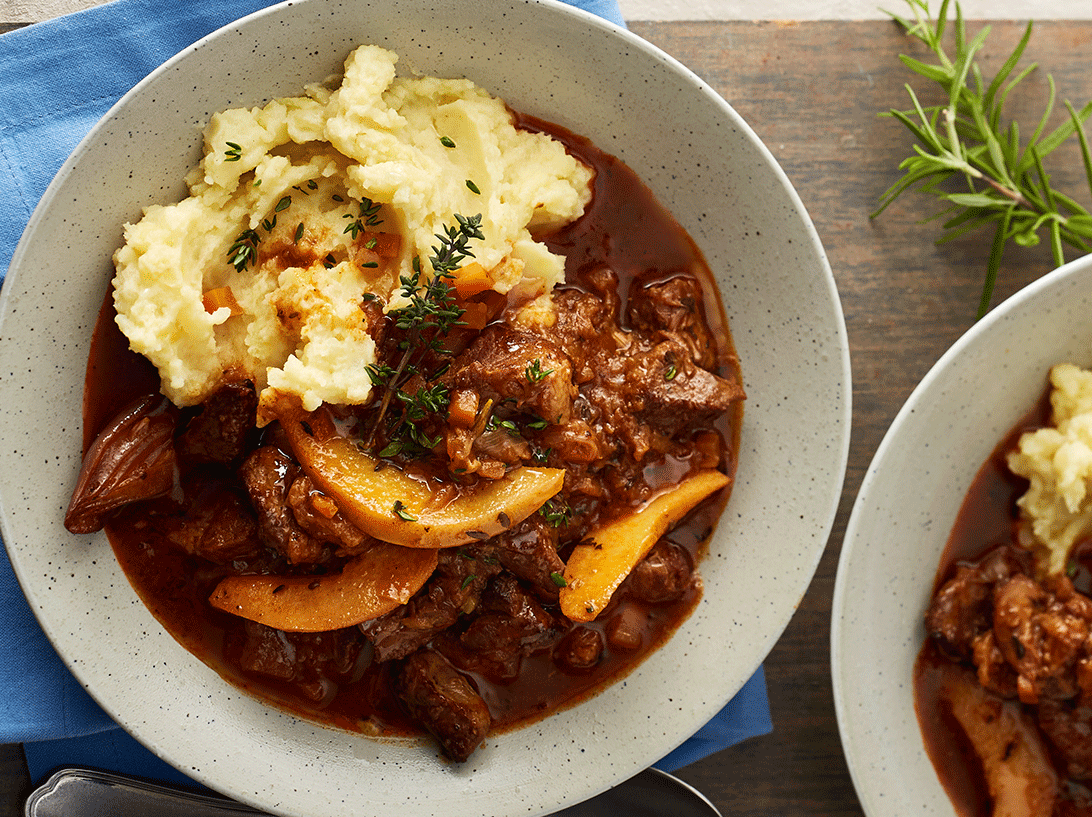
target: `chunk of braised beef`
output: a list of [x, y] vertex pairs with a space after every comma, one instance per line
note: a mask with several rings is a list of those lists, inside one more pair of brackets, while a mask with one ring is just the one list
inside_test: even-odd
[[1092, 600], [1077, 591], [1065, 575], [1037, 579], [1033, 574], [1030, 552], [1010, 545], [992, 550], [976, 562], [959, 565], [954, 574], [937, 592], [925, 616], [927, 632], [945, 654], [974, 665], [981, 686], [1004, 697], [1015, 697], [1027, 705], [1049, 700], [1068, 700], [1086, 696], [1092, 687]]
[[302, 474], [292, 481], [286, 497], [287, 504], [291, 508], [292, 514], [299, 526], [318, 541], [331, 543], [337, 546], [336, 555], [347, 556], [359, 554], [369, 547], [375, 540], [363, 532], [341, 514], [336, 502], [330, 497], [319, 490], [307, 475]]
[[539, 649], [549, 640], [554, 639], [559, 627], [558, 619], [543, 607], [528, 588], [514, 576], [506, 573], [501, 573], [492, 580], [481, 599], [481, 608], [488, 613], [494, 613], [506, 616], [519, 623], [525, 630], [524, 646], [532, 651]]
[[496, 547], [496, 557], [505, 569], [527, 584], [539, 598], [548, 601], [557, 601], [561, 585], [556, 579], [564, 574], [565, 564], [558, 554], [559, 535], [557, 526], [551, 525], [540, 513], [535, 513], [508, 531], [491, 540]]
[[631, 597], [646, 602], [656, 604], [678, 600], [684, 596], [693, 586], [696, 579], [690, 557], [685, 549], [665, 539], [661, 539], [634, 568], [625, 581], [625, 587]]
[[636, 283], [630, 290], [627, 311], [631, 327], [648, 332], [662, 331], [670, 333], [683, 340], [693, 361], [702, 368], [711, 369], [716, 365], [716, 348], [704, 314], [704, 298], [700, 283], [690, 275], [677, 275], [665, 281], [648, 284]]
[[630, 359], [631, 363], [625, 370], [627, 381], [632, 385], [634, 394], [633, 409], [640, 419], [667, 436], [672, 436], [686, 429], [704, 425], [726, 412], [746, 396], [738, 380], [722, 378], [697, 365], [688, 356], [689, 352], [685, 345], [675, 337], [668, 335], [653, 347], [635, 352]]
[[1062, 758], [1068, 776], [1077, 780], [1092, 780], [1092, 708], [1070, 701], [1059, 701], [1044, 698], [1036, 709], [1037, 722], [1058, 755]]
[[187, 463], [214, 462], [227, 464], [239, 461], [247, 450], [248, 440], [255, 426], [258, 400], [253, 384], [248, 381], [225, 384], [212, 394], [188, 420], [176, 443], [180, 458]]
[[244, 620], [243, 627], [244, 638], [239, 649], [239, 662], [242, 670], [285, 681], [292, 680], [297, 670], [294, 659], [294, 647], [288, 642], [287, 633], [253, 621]]
[[479, 613], [459, 634], [449, 631], [436, 641], [436, 648], [461, 670], [475, 672], [502, 683], [512, 680], [518, 675], [523, 657], [552, 646], [567, 630], [568, 622], [550, 613], [511, 575], [502, 572], [491, 582], [482, 596]]
[[608, 266], [601, 266], [584, 272], [581, 276], [582, 283], [589, 291], [602, 305], [604, 317], [609, 317], [611, 323], [616, 325], [621, 323], [621, 304], [619, 280], [617, 273]]
[[446, 657], [454, 666], [463, 671], [475, 673], [497, 683], [506, 683], [518, 676], [523, 656], [520, 643], [523, 633], [523, 628], [520, 622], [500, 614], [484, 613], [479, 615], [460, 633], [449, 630], [439, 635], [433, 642], [434, 648]]
[[492, 718], [487, 705], [468, 679], [457, 671], [448, 661], [435, 651], [426, 649], [415, 652], [407, 658], [398, 673], [396, 682], [399, 695], [411, 717], [435, 736], [446, 756], [458, 762], [466, 761], [484, 739], [492, 725]]
[[632, 339], [632, 344], [598, 360], [596, 380], [581, 387], [581, 395], [587, 402], [586, 419], [600, 439], [609, 441], [608, 446], [616, 456], [622, 456], [639, 463], [651, 452], [666, 450], [674, 436], [688, 433], [693, 429], [710, 423], [745, 397], [738, 383], [717, 377], [684, 359], [677, 343], [665, 341], [652, 348]]
[[999, 648], [1007, 661], [1017, 672], [1017, 690], [1020, 701], [1033, 704], [1043, 698], [1066, 699], [1076, 696], [1078, 691], [1074, 669], [1077, 662], [1085, 653], [1092, 620], [1092, 600], [1075, 592], [1069, 579], [1064, 576], [1051, 577], [1040, 583], [1023, 574], [1017, 574], [995, 586], [993, 628]]
[[617, 327], [615, 311], [606, 303], [594, 295], [574, 288], [555, 289], [554, 299], [557, 309], [557, 320], [551, 334], [557, 338], [561, 347], [567, 350], [573, 365], [573, 381], [579, 386], [594, 379], [596, 374], [597, 349], [602, 346], [604, 337], [608, 338]]
[[594, 295], [573, 289], [561, 289], [555, 295], [558, 314], [554, 331], [573, 361], [574, 380], [580, 392], [574, 403], [574, 413], [590, 432], [587, 441], [594, 443], [601, 455], [623, 456], [640, 463], [650, 450], [662, 450], [669, 440], [711, 422], [745, 397], [741, 384], [734, 378], [722, 378], [696, 364], [685, 336], [664, 329], [623, 331], [617, 323], [614, 311]]
[[232, 631], [225, 649], [238, 657], [238, 665], [245, 671], [277, 679], [294, 687], [298, 693], [321, 706], [332, 700], [340, 684], [359, 680], [368, 662], [359, 634], [353, 629], [314, 633], [288, 633], [251, 621], [244, 621], [242, 627]]
[[480, 402], [492, 399], [494, 407], [508, 400], [520, 411], [535, 415], [551, 423], [562, 424], [568, 421], [576, 389], [572, 381], [572, 366], [569, 358], [558, 344], [544, 335], [521, 330], [502, 324], [495, 324], [486, 328], [466, 351], [455, 359], [443, 377], [444, 384], [453, 392], [463, 389], [472, 389], [480, 395]]
[[253, 450], [244, 460], [238, 472], [258, 516], [259, 530], [267, 545], [281, 552], [291, 563], [316, 563], [323, 559], [324, 545], [303, 529], [297, 521], [288, 502], [288, 493], [291, 485], [300, 474], [300, 468], [289, 456], [275, 446], [266, 445]]
[[361, 630], [374, 647], [376, 661], [387, 661], [406, 657], [430, 641], [434, 636], [455, 624], [462, 615], [472, 613], [477, 609], [480, 597], [489, 580], [502, 569], [490, 546], [464, 546], [457, 548], [446, 548], [439, 551], [437, 568], [427, 584], [404, 605], [384, 615], [360, 625]]
[[973, 642], [977, 636], [992, 627], [992, 593], [994, 585], [1016, 573], [1030, 571], [1030, 556], [1027, 552], [1008, 547], [993, 549], [976, 563], [958, 565], [954, 574], [935, 594], [925, 615], [925, 627], [928, 634], [949, 655], [969, 658], [974, 651]]
[[188, 553], [218, 564], [224, 564], [256, 554], [262, 547], [256, 519], [247, 501], [232, 485], [214, 482], [202, 484], [203, 488], [194, 495], [187, 497], [186, 511], [183, 515], [166, 517], [163, 522], [163, 536], [174, 546]]
[[579, 624], [568, 632], [554, 650], [554, 662], [564, 672], [571, 674], [582, 674], [591, 671], [601, 660], [604, 647], [603, 638], [597, 630]]
[[148, 395], [126, 406], [97, 437], [86, 454], [64, 520], [65, 528], [74, 533], [90, 533], [101, 529], [110, 515], [125, 505], [166, 495], [175, 487], [177, 476], [177, 460], [174, 445], [177, 417], [177, 410], [161, 395]]

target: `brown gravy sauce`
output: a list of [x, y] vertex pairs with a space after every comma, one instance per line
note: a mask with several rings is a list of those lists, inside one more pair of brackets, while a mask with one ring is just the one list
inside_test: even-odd
[[[231, 682], [257, 696], [310, 719], [355, 730], [364, 722], [379, 723], [386, 734], [416, 734], [417, 727], [409, 723], [392, 691], [389, 664], [371, 664], [352, 682], [339, 684], [331, 699], [319, 706], [291, 687], [266, 677], [248, 674], [234, 664], [227, 645], [237, 636], [243, 621], [214, 609], [205, 601], [221, 578], [230, 571], [143, 536], [139, 509], [123, 513], [107, 524], [107, 534], [118, 559], [137, 594], [176, 640]], [[689, 237], [628, 167], [568, 131], [531, 118], [518, 116], [520, 127], [548, 132], [597, 171], [593, 200], [583, 218], [553, 235], [541, 237], [553, 251], [567, 255], [566, 284], [582, 287], [586, 273], [606, 264], [618, 273], [623, 301], [632, 282], [653, 283], [687, 272], [703, 284], [707, 322], [715, 335], [722, 371], [738, 369], [720, 297], [706, 263]], [[558, 708], [579, 702], [629, 672], [666, 640], [691, 613], [701, 596], [700, 581], [692, 592], [677, 602], [647, 607], [631, 599], [619, 599], [592, 625], [602, 630], [610, 616], [638, 606], [645, 622], [641, 648], [625, 655], [606, 648], [602, 663], [588, 675], [565, 675], [552, 663], [549, 652], [524, 658], [520, 675], [505, 685], [474, 677], [499, 729], [525, 724]], [[137, 396], [158, 391], [158, 374], [145, 359], [131, 352], [115, 323], [112, 301], [108, 292], [95, 329], [88, 364], [84, 402], [85, 448], [120, 409]], [[706, 502], [668, 537], [689, 551], [696, 564], [728, 498], [728, 489], [713, 501]], [[734, 473], [742, 406], [717, 427], [726, 442], [729, 475]]]

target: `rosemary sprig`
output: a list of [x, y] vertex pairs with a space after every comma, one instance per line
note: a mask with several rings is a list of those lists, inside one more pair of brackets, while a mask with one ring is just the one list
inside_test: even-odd
[[[979, 228], [992, 226], [995, 230], [977, 315], [980, 319], [988, 310], [1007, 242], [1029, 247], [1040, 244], [1040, 232], [1046, 229], [1055, 265], [1065, 264], [1063, 244], [1087, 254], [1092, 248], [1092, 215], [1069, 195], [1052, 188], [1042, 160], [1075, 134], [1079, 141], [1088, 183], [1092, 191], [1092, 156], [1082, 125], [1092, 112], [1092, 101], [1078, 111], [1066, 100], [1067, 119], [1050, 133], [1045, 132], [1055, 104], [1055, 84], [1048, 74], [1049, 96], [1044, 111], [1026, 144], [1022, 144], [1018, 122], [1002, 122], [1002, 108], [1011, 91], [1037, 67], [1034, 63], [1014, 74], [1030, 39], [1033, 25], [1029, 21], [1023, 36], [996, 76], [987, 84], [976, 59], [991, 29], [987, 26], [969, 40], [959, 3], [955, 3], [954, 56], [949, 57], [944, 46], [950, 0], [943, 0], [935, 21], [930, 16], [928, 0], [906, 0], [914, 14], [912, 21], [887, 12], [911, 35], [923, 42], [938, 60], [932, 65], [902, 54], [899, 59], [912, 71], [938, 84], [949, 97], [945, 105], [923, 106], [911, 86], [906, 85], [913, 107], [908, 110], [890, 110], [885, 114], [901, 121], [917, 139], [913, 154], [899, 165], [904, 175], [884, 193], [871, 217], [876, 217], [902, 193], [914, 186], [946, 203], [945, 208], [931, 218], [943, 218], [944, 234], [938, 243], [948, 242]], [[961, 185], [944, 185], [953, 179]]]
[[[398, 453], [417, 456], [435, 447], [439, 440], [428, 436], [421, 428], [421, 421], [447, 410], [448, 392], [440, 385], [428, 385], [440, 375], [440, 371], [425, 372], [422, 368], [430, 355], [444, 355], [443, 339], [459, 322], [464, 310], [457, 305], [450, 282], [462, 262], [473, 255], [468, 246], [471, 239], [484, 239], [481, 229], [481, 215], [467, 217], [455, 214], [456, 225], [445, 226], [444, 233], [435, 235], [441, 242], [432, 248], [433, 254], [429, 260], [433, 270], [433, 275], [424, 281], [419, 259], [415, 259], [412, 275], [400, 277], [402, 296], [408, 300], [406, 305], [390, 311], [389, 316], [405, 336], [399, 346], [403, 354], [396, 366], [372, 364], [366, 368], [373, 385], [384, 389], [379, 411], [364, 446], [370, 448], [394, 400], [398, 400], [402, 407], [401, 415], [394, 421], [388, 441], [380, 454], [388, 457]], [[403, 390], [403, 385], [418, 375], [425, 383], [412, 395]]]

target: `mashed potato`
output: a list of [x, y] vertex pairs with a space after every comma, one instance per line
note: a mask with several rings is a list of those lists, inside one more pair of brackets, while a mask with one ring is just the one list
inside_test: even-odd
[[277, 99], [260, 108], [227, 110], [213, 116], [205, 131], [203, 160], [187, 178], [190, 197], [174, 205], [148, 207], [139, 223], [125, 226], [125, 244], [115, 255], [114, 298], [118, 323], [134, 350], [150, 359], [160, 371], [163, 392], [178, 405], [194, 405], [211, 395], [227, 374], [253, 379], [260, 393], [263, 419], [279, 395], [295, 395], [309, 411], [322, 403], [355, 404], [367, 401], [371, 388], [364, 366], [375, 360], [375, 347], [361, 306], [366, 293], [374, 293], [388, 310], [401, 304], [400, 276], [410, 275], [416, 258], [426, 272], [438, 237], [456, 217], [480, 215], [484, 239], [471, 242], [477, 276], [485, 270], [487, 285], [503, 295], [515, 289], [527, 299], [548, 292], [563, 278], [563, 260], [532, 240], [531, 229], [556, 227], [579, 218], [590, 198], [591, 171], [548, 136], [517, 130], [506, 105], [465, 79], [397, 78], [394, 53], [365, 45], [349, 55], [340, 87], [312, 86], [301, 97]]
[[1065, 570], [1072, 545], [1092, 531], [1092, 495], [1089, 490], [1092, 485], [1092, 372], [1070, 364], [1058, 364], [1050, 371], [1052, 419], [1054, 425], [1021, 435], [1017, 449], [1008, 456], [1008, 465], [1012, 471], [1030, 481], [1029, 489], [1018, 501], [1021, 512], [1020, 541], [1035, 552], [1038, 564], [1050, 574]]

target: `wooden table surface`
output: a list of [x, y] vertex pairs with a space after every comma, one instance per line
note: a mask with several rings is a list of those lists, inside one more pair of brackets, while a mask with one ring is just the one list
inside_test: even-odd
[[[937, 209], [934, 202], [917, 193], [901, 200], [875, 221], [868, 218], [880, 195], [898, 176], [898, 163], [910, 153], [909, 133], [898, 123], [877, 113], [909, 105], [904, 83], [929, 88], [899, 63], [898, 53], [925, 54], [891, 22], [866, 21], [790, 23], [714, 22], [632, 23], [631, 29], [681, 61], [722, 94], [771, 150], [800, 194], [826, 249], [843, 303], [853, 367], [853, 429], [847, 476], [829, 543], [807, 594], [765, 664], [775, 730], [687, 767], [677, 774], [704, 792], [727, 817], [838, 817], [862, 814], [841, 749], [834, 710], [829, 663], [830, 611], [841, 544], [856, 492], [887, 427], [910, 392], [939, 356], [973, 323], [990, 237], [980, 233], [937, 247], [938, 227], [921, 221]], [[1045, 106], [1048, 70], [1057, 83], [1059, 99], [1070, 99], [1077, 108], [1092, 97], [1092, 72], [1087, 71], [1092, 22], [1038, 22], [1025, 59], [1042, 64], [1007, 108], [1029, 134]], [[1053, 268], [1046, 245], [1009, 251], [994, 303]], [[29, 785], [19, 746], [0, 746], [0, 813], [20, 814]], [[1054, 186], [1089, 202], [1078, 152], [1066, 149], [1048, 164]], [[995, 22], [981, 60], [988, 75], [1000, 65], [1022, 33], [1022, 23]]]

